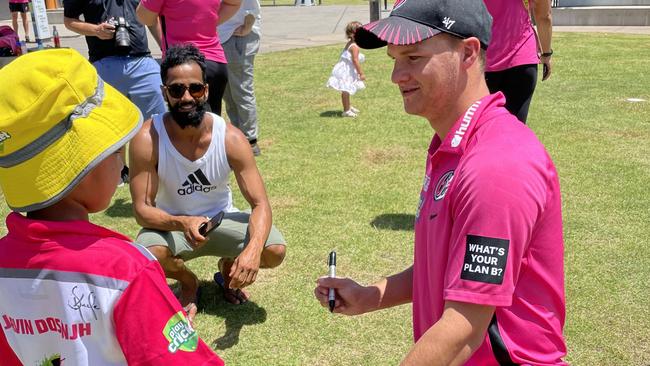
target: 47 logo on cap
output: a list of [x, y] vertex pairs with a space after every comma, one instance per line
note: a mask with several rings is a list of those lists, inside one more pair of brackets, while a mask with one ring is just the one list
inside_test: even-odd
[[456, 22], [455, 20], [451, 20], [449, 17], [445, 17], [443, 20], [443, 23], [446, 28], [447, 29], [449, 30], [454, 24]]

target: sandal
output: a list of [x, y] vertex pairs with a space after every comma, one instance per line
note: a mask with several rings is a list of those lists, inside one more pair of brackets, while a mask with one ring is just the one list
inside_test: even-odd
[[240, 289], [234, 289], [226, 288], [225, 284], [225, 280], [221, 272], [216, 272], [214, 275], [214, 280], [217, 285], [223, 290], [223, 296], [226, 301], [235, 305], [242, 305], [248, 301], [247, 295]]

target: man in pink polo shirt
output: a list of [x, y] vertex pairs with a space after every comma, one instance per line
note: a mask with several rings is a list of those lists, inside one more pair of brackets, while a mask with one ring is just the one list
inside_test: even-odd
[[552, 161], [533, 133], [504, 108], [505, 100], [501, 93], [490, 95], [484, 79], [485, 52], [490, 40], [491, 17], [482, 2], [471, 0], [405, 0], [397, 3], [389, 17], [366, 25], [356, 33], [355, 40], [361, 48], [376, 48], [388, 45], [388, 54], [395, 61], [391, 80], [399, 86], [407, 113], [425, 117], [436, 132], [429, 148], [425, 176], [416, 215], [414, 264], [407, 269], [369, 286], [362, 286], [349, 279], [320, 278], [314, 293], [323, 306], [328, 306], [328, 288], [334, 288], [336, 293], [334, 312], [353, 315], [412, 302], [415, 343], [402, 365], [563, 365], [566, 348], [562, 333], [565, 315], [561, 203], [558, 178]]

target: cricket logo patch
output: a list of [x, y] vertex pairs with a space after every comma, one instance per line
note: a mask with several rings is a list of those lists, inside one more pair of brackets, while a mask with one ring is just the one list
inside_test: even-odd
[[174, 353], [179, 350], [187, 352], [193, 352], [197, 349], [198, 343], [198, 336], [195, 330], [190, 325], [185, 315], [182, 311], [180, 311], [170, 318], [163, 329], [163, 334], [169, 343], [168, 350], [170, 353]]
[[454, 169], [443, 174], [436, 184], [434, 191], [434, 200], [437, 201], [441, 200], [445, 195], [450, 185], [454, 175]]
[[493, 284], [502, 284], [507, 262], [509, 246], [509, 240], [503, 239], [471, 235], [467, 235], [466, 240], [466, 250], [461, 275], [461, 279]]

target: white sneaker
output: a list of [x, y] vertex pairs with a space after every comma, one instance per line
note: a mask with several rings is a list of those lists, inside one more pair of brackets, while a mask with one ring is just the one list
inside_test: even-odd
[[351, 110], [347, 110], [349, 111], [344, 111], [342, 114], [343, 117], [357, 117], [357, 114]]
[[352, 106], [350, 107], [350, 111], [351, 111], [356, 114], [358, 114], [360, 112], [359, 109], [356, 108]]

